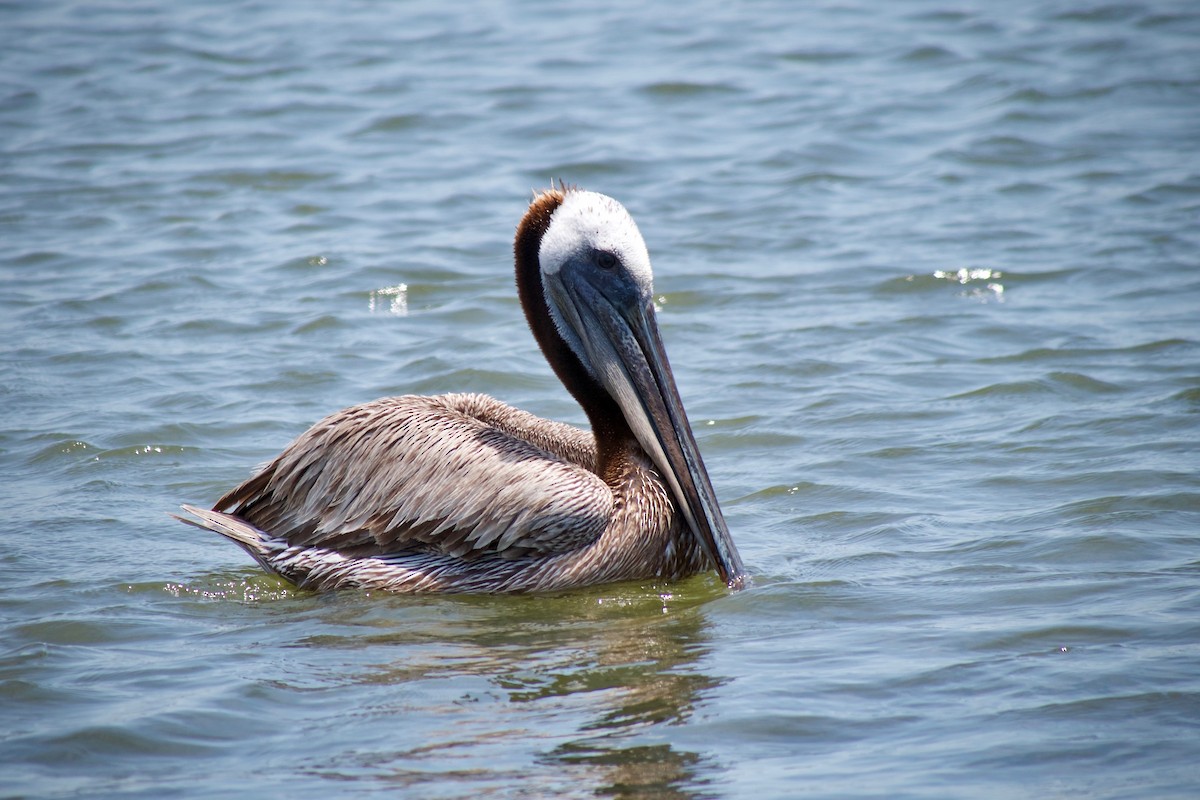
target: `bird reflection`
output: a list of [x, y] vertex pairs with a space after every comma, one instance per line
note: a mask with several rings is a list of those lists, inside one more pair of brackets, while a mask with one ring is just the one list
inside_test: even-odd
[[[670, 587], [616, 586], [604, 595], [578, 593], [555, 598], [502, 597], [464, 598], [448, 607], [417, 598], [363, 601], [334, 610], [331, 629], [364, 624], [376, 629], [364, 637], [360, 628], [347, 636], [320, 635], [300, 644], [322, 649], [343, 647], [353, 652], [355, 665], [339, 664], [328, 674], [349, 696], [369, 688], [375, 715], [398, 716], [397, 720], [375, 719], [374, 724], [396, 727], [395, 750], [337, 754], [312, 769], [341, 780], [367, 777], [417, 789], [424, 783], [464, 782], [463, 791], [495, 790], [516, 780], [527, 794], [590, 795], [686, 798], [708, 793], [721, 768], [711, 756], [666, 743], [671, 727], [687, 723], [696, 708], [722, 681], [699, 668], [708, 651], [707, 623], [701, 603], [721, 593], [719, 584], [700, 578]], [[379, 707], [378, 687], [404, 687], [402, 705], [389, 711]], [[391, 657], [385, 664], [376, 659], [383, 651]], [[329, 666], [327, 651], [319, 660]]]

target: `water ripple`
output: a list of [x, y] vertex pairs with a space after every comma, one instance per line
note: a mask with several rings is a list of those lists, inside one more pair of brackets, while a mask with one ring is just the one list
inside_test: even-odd
[[[933, 7], [911, 4], [698, 3], [682, 10], [623, 1], [600, 6], [349, 4], [82, 4], [16, 1], [0, 7], [6, 45], [0, 91], [0, 344], [0, 444], [6, 517], [0, 563], [0, 687], [6, 711], [0, 750], [9, 794], [38, 797], [370, 793], [700, 797], [813, 795], [1191, 797], [1196, 793], [1198, 429], [1196, 120], [1198, 12], [1185, 2]], [[316, 419], [347, 405], [398, 392], [484, 391], [552, 418], [585, 421], [537, 351], [512, 292], [511, 232], [532, 190], [560, 178], [619, 196], [638, 219], [653, 256], [662, 331], [709, 470], [756, 586], [731, 595], [711, 576], [526, 598], [408, 598], [303, 593], [263, 574], [239, 549], [171, 521], [179, 502], [211, 502]]]

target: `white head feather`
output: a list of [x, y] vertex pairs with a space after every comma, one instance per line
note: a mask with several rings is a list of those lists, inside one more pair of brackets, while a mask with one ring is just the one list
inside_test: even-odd
[[619, 202], [603, 194], [578, 190], [569, 190], [558, 208], [554, 211], [539, 248], [540, 268], [545, 275], [554, 275], [572, 256], [593, 251], [605, 251], [614, 254], [643, 291], [648, 295], [652, 290], [652, 273], [647, 248], [634, 220]]

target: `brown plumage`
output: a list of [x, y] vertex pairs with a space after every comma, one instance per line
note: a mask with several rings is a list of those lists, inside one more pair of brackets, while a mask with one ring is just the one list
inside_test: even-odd
[[715, 567], [732, 587], [746, 580], [689, 428], [654, 322], [649, 260], [636, 225], [620, 205], [604, 196], [567, 188], [538, 194], [519, 225], [514, 245], [518, 290], [531, 330], [553, 368], [587, 413], [593, 434], [540, 418], [480, 394], [386, 397], [338, 412], [315, 424], [261, 471], [217, 501], [212, 511], [184, 506], [199, 521], [183, 520], [230, 537], [267, 569], [303, 587], [321, 590], [353, 586], [401, 592], [508, 592], [559, 589], [633, 578], [677, 578]]

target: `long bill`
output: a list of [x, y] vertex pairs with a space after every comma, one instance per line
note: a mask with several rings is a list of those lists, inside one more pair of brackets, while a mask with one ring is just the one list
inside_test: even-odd
[[689, 527], [726, 584], [738, 590], [748, 584], [748, 576], [729, 531], [688, 421], [658, 329], [651, 299], [611, 300], [595, 287], [581, 282], [568, 291], [580, 324], [579, 336], [601, 381], [619, 405], [633, 433], [666, 478]]

